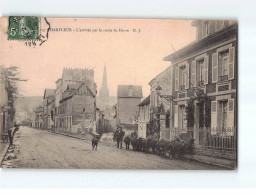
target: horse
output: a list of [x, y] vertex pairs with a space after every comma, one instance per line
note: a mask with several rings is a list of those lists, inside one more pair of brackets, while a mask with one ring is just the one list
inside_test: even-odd
[[95, 135], [92, 140], [92, 150], [96, 149], [94, 150], [98, 151], [97, 150], [98, 143], [101, 137], [101, 135]]
[[129, 150], [129, 147], [131, 142], [131, 138], [128, 136], [127, 135], [124, 139], [124, 141], [126, 146], [126, 150]]

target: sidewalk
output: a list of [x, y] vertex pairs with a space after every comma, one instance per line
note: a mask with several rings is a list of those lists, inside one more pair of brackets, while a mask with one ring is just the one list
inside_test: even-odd
[[9, 143], [0, 142], [0, 168], [2, 163], [2, 162], [5, 155], [9, 147]]
[[212, 165], [220, 167], [227, 169], [233, 170], [236, 169], [236, 162], [235, 160], [231, 160], [219, 158], [207, 156], [200, 155], [194, 154], [192, 155], [184, 155], [184, 158], [188, 160], [192, 160], [201, 163]]
[[[232, 170], [236, 169], [236, 161], [232, 160], [225, 159], [208, 156], [207, 156], [195, 154], [191, 155], [184, 155], [184, 159], [194, 161], [205, 164], [221, 167], [225, 169], [229, 169]], [[74, 138], [79, 139], [91, 141], [92, 137], [90, 134], [85, 135], [77, 134], [72, 134], [61, 132], [56, 132], [50, 131], [50, 132]], [[109, 146], [114, 145], [114, 143], [112, 140], [112, 134], [108, 135], [104, 135], [104, 133], [100, 141]]]

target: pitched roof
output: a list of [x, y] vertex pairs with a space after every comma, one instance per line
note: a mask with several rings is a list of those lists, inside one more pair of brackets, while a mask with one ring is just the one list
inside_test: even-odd
[[44, 99], [45, 99], [49, 97], [55, 96], [55, 89], [45, 89], [44, 94]]
[[82, 83], [78, 84], [79, 83], [75, 84], [68, 84], [67, 86], [67, 90], [77, 89], [80, 85]]
[[169, 69], [173, 66], [171, 65], [169, 66], [165, 69], [152, 79], [149, 83], [150, 86], [152, 83], [153, 82], [156, 80], [168, 71], [169, 71]]
[[143, 97], [142, 92], [142, 86], [128, 85], [118, 85], [118, 90], [117, 94], [118, 98], [123, 97], [128, 97], [132, 98], [136, 97], [137, 98], [141, 98]]
[[[61, 100], [60, 101], [60, 102], [65, 101], [65, 100], [70, 98], [74, 96], [77, 91], [81, 86], [85, 84], [88, 90], [89, 90], [93, 97], [96, 96], [96, 91], [91, 88], [86, 82], [86, 81], [84, 82], [80, 83], [76, 89], [74, 90], [72, 90], [71, 94], [67, 96]], [[87, 81], [87, 83], [88, 81], [87, 79]]]
[[146, 105], [150, 103], [150, 95], [144, 99], [138, 106], [142, 106]]

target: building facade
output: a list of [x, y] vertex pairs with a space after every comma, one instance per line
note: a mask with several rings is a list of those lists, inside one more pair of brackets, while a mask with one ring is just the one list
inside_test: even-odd
[[43, 128], [46, 129], [52, 129], [54, 125], [54, 120], [53, 115], [54, 115], [53, 111], [55, 96], [55, 89], [45, 89], [44, 93], [43, 104]]
[[96, 89], [91, 86], [89, 81], [84, 81], [76, 87], [76, 85], [67, 85], [67, 90], [63, 93], [62, 100], [60, 100], [59, 116], [60, 124], [58, 130], [70, 133], [80, 133], [84, 131], [96, 130]]
[[96, 132], [100, 134], [103, 133], [104, 133], [104, 115], [102, 111], [98, 108], [96, 108]]
[[[154, 132], [156, 128], [160, 131], [156, 133], [158, 133], [160, 138], [167, 140], [171, 139], [170, 138], [170, 131], [172, 127], [172, 98], [171, 100], [172, 94], [172, 80], [173, 66], [170, 66], [154, 78], [149, 82], [150, 88], [150, 117], [151, 121], [150, 121], [152, 128], [155, 127], [155, 129], [150, 130]], [[160, 88], [159, 90], [157, 89]]]
[[237, 68], [238, 64], [237, 55], [238, 50], [237, 39], [237, 23], [232, 21], [195, 20], [192, 24], [197, 30], [197, 40], [174, 53], [164, 58], [165, 61], [171, 61], [173, 68], [173, 90], [172, 88], [174, 107], [173, 111], [174, 119], [173, 117], [174, 128], [186, 131], [189, 128], [208, 128], [212, 129], [213, 134], [219, 131], [236, 128], [237, 114]]
[[[62, 77], [58, 79], [55, 83], [56, 83], [55, 98], [55, 129], [58, 130], [65, 129], [65, 132], [69, 123], [69, 129], [71, 130], [70, 124], [71, 122], [70, 115], [66, 116], [65, 115], [63, 109], [63, 104], [67, 105], [65, 104], [69, 101], [62, 101], [65, 98], [65, 100], [67, 99], [66, 97], [71, 95], [82, 83], [86, 82], [86, 86], [88, 86], [91, 90], [93, 94], [97, 94], [96, 85], [94, 81], [94, 70], [88, 69], [80, 69], [78, 68], [74, 69], [68, 68], [64, 68], [62, 73]], [[81, 129], [81, 127], [77, 127], [72, 129]], [[60, 109], [61, 105], [61, 101], [62, 102], [62, 112]], [[70, 99], [72, 99], [79, 98], [75, 96]], [[69, 100], [70, 101], [69, 105], [73, 103], [73, 101]], [[94, 109], [94, 113], [96, 108], [93, 102]], [[77, 125], [77, 123], [73, 121], [74, 123], [71, 124]], [[74, 130], [75, 133], [79, 130]], [[84, 100], [79, 100], [82, 101]]]
[[107, 106], [105, 110], [103, 111], [104, 117], [104, 132], [114, 132], [117, 128], [117, 114], [116, 105], [112, 105], [114, 106]]
[[116, 105], [117, 113], [117, 124], [122, 126], [126, 128], [130, 128], [131, 126], [131, 129], [136, 128], [137, 131], [137, 126], [136, 122], [139, 110], [138, 106], [141, 101], [142, 96], [143, 98], [142, 92], [142, 88], [141, 86], [129, 85], [118, 85], [117, 98], [117, 107]]
[[138, 136], [144, 138], [146, 138], [149, 133], [150, 117], [150, 95], [142, 101], [138, 106], [139, 106], [139, 110], [138, 125]]

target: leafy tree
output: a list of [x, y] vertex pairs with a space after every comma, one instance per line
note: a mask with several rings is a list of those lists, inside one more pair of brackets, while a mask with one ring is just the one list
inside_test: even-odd
[[16, 66], [4, 67], [6, 66], [0, 66], [3, 68], [3, 72], [4, 76], [7, 86], [8, 105], [10, 108], [8, 111], [8, 116], [10, 121], [12, 121], [14, 120], [15, 112], [14, 102], [18, 95], [20, 95], [18, 88], [18, 82], [23, 81], [27, 81], [26, 79], [22, 79], [20, 76], [20, 72], [18, 67]]

